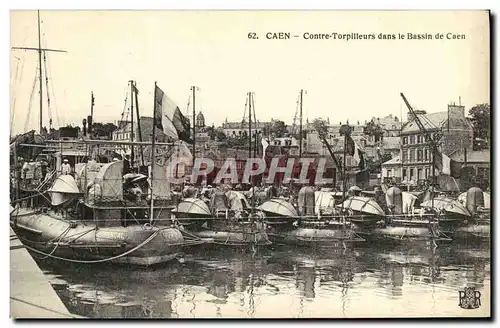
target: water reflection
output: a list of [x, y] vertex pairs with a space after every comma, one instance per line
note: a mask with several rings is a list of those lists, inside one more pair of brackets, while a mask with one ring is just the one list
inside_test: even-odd
[[388, 246], [375, 248], [369, 245], [363, 248], [342, 251], [283, 247], [274, 247], [254, 255], [239, 251], [201, 250], [185, 256], [183, 263], [173, 263], [148, 269], [106, 265], [93, 266], [63, 265], [47, 262], [40, 263], [63, 301], [71, 312], [83, 316], [97, 318], [178, 318], [243, 317], [354, 317], [387, 316], [458, 315], [458, 290], [466, 286], [473, 286], [481, 290], [490, 289], [490, 256], [488, 248], [483, 245], [477, 246], [453, 244], [435, 250], [422, 246]]

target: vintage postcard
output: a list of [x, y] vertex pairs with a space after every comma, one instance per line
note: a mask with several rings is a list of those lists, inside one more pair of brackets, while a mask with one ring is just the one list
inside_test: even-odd
[[10, 312], [12, 318], [196, 318], [489, 318], [491, 314], [491, 198], [490, 11], [88, 11], [15, 10], [10, 12]]

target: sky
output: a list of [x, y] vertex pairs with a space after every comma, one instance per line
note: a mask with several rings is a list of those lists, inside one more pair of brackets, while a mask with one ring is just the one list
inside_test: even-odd
[[[403, 92], [413, 107], [431, 112], [445, 111], [447, 104], [459, 101], [468, 108], [480, 103], [490, 103], [490, 55], [489, 16], [485, 11], [436, 11], [432, 12], [392, 11], [281, 11], [41, 11], [42, 47], [67, 50], [67, 53], [47, 53], [47, 65], [52, 116], [55, 127], [69, 123], [78, 124], [90, 113], [90, 92], [95, 96], [94, 121], [108, 122], [120, 119], [130, 88], [127, 81], [136, 80], [139, 91], [139, 107], [142, 116], [152, 116], [154, 82], [185, 111], [193, 84], [198, 87], [196, 94], [196, 109], [203, 112], [208, 124], [220, 125], [224, 120], [241, 121], [245, 108], [246, 92], [254, 92], [256, 118], [261, 121], [280, 119], [290, 124], [296, 112], [299, 92], [304, 88], [303, 117], [311, 120], [317, 117], [329, 118], [331, 122], [361, 122], [390, 114], [406, 117], [406, 108], [398, 93]], [[10, 50], [11, 70], [10, 74], [11, 126], [13, 134], [38, 128], [39, 113], [38, 82], [30, 108], [30, 99], [38, 61], [37, 51]], [[37, 47], [37, 11], [11, 11], [11, 46]], [[465, 35], [465, 40], [382, 40], [377, 38], [379, 33], [391, 34], [428, 33], [432, 35], [452, 33]], [[375, 34], [375, 40], [305, 40], [302, 36], [306, 33], [348, 33]], [[293, 37], [288, 40], [266, 40], [267, 32], [289, 32]], [[48, 125], [48, 108], [44, 81], [44, 125]], [[259, 39], [248, 39], [248, 33], [256, 33]]]

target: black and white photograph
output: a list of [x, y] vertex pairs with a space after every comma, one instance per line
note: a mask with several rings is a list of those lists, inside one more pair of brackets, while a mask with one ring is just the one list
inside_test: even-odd
[[492, 318], [491, 202], [492, 176], [491, 64], [491, 11], [483, 10], [93, 10], [10, 10], [8, 123], [10, 154], [10, 255], [10, 318], [17, 319], [308, 319]]

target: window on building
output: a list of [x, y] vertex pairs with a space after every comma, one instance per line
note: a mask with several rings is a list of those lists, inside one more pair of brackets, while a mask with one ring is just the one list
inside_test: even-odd
[[406, 145], [408, 140], [407, 141], [407, 137], [403, 137], [403, 145]]
[[425, 179], [429, 178], [430, 176], [430, 170], [431, 169], [427, 168], [425, 170]]
[[417, 161], [419, 161], [419, 162], [423, 160], [423, 151], [422, 149], [418, 149], [417, 152]]
[[402, 159], [403, 163], [404, 161], [408, 161], [408, 153], [405, 149], [402, 153]]
[[411, 136], [410, 137], [410, 144], [414, 144], [415, 142], [415, 136], [413, 135]]
[[403, 180], [406, 179], [407, 175], [407, 171], [408, 170], [404, 169], [403, 168], [402, 173], [403, 177], [402, 175]]
[[410, 180], [415, 180], [414, 172], [414, 168], [410, 168], [409, 171], [410, 169]]
[[388, 177], [392, 177], [392, 170], [390, 169], [388, 170], [387, 171], [387, 175]]
[[428, 161], [429, 157], [428, 159], [429, 153], [427, 152], [429, 152], [428, 148], [425, 148], [424, 151], [424, 161]]
[[423, 169], [418, 169], [418, 174], [417, 179], [419, 180], [424, 179], [423, 173]]
[[415, 155], [414, 151], [410, 151], [409, 155], [410, 155], [409, 161], [412, 162], [415, 160], [415, 156], [413, 155]]

